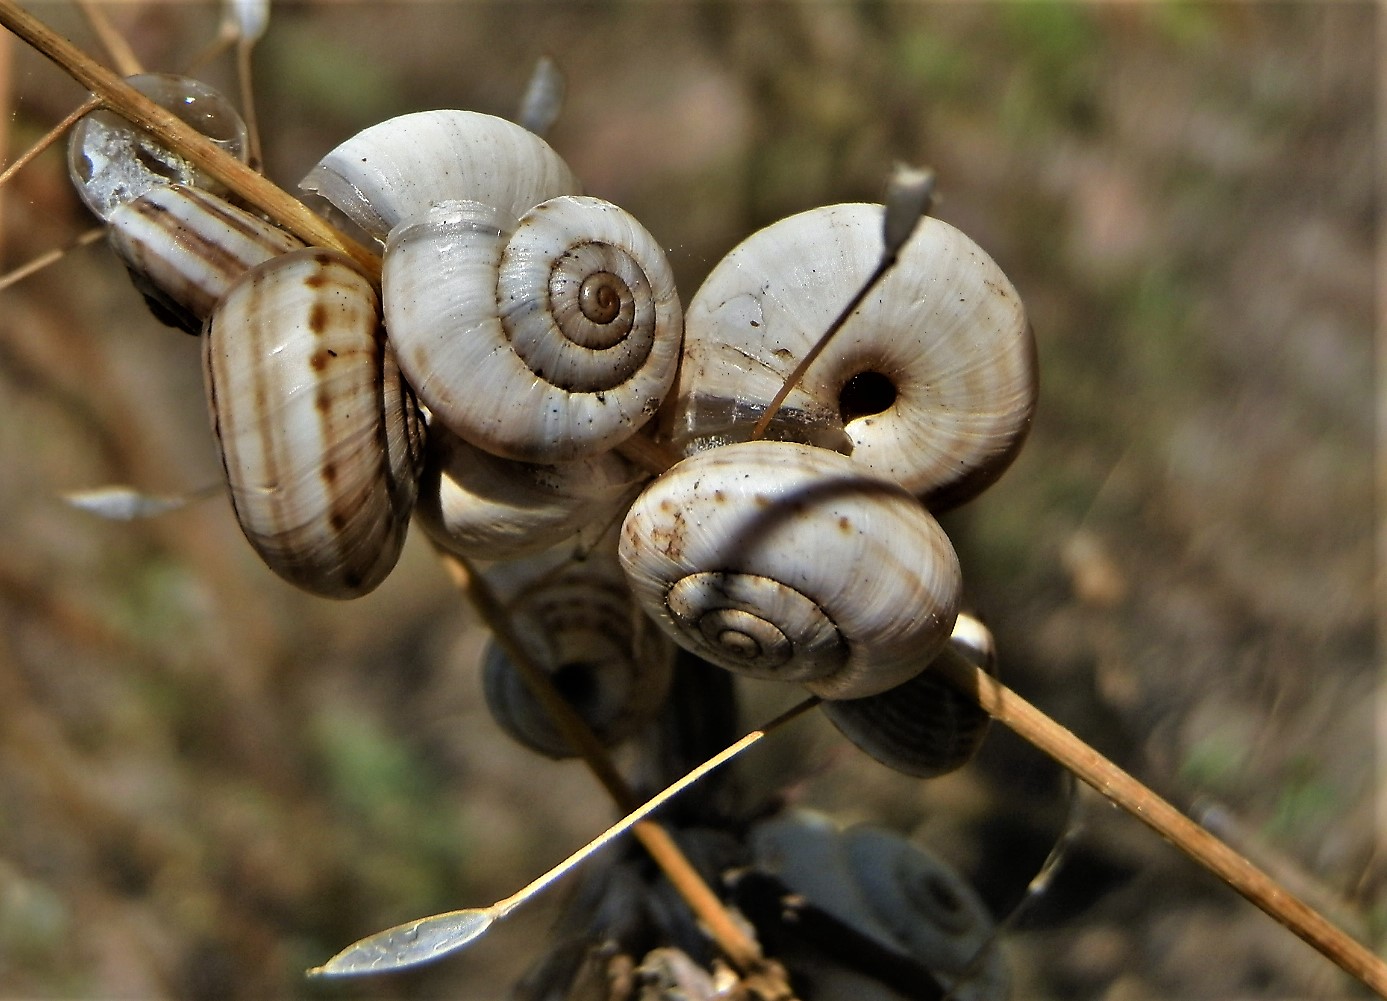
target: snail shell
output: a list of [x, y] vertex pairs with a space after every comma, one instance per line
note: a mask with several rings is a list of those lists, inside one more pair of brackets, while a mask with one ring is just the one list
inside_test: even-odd
[[[68, 147], [69, 174], [79, 195], [91, 211], [107, 222], [116, 208], [154, 189], [175, 182], [219, 192], [225, 189], [189, 161], [158, 144], [152, 136], [111, 111], [100, 110], [84, 116], [72, 130]], [[247, 154], [247, 127], [230, 102], [217, 91], [198, 80], [167, 74], [140, 74], [126, 78], [126, 83], [204, 135], [225, 152], [243, 161]]]
[[419, 486], [418, 519], [422, 528], [442, 547], [465, 557], [500, 560], [536, 553], [572, 537], [588, 524], [615, 524], [641, 475], [625, 460], [611, 452], [573, 462], [542, 465], [507, 460], [476, 448], [436, 424], [431, 430]]
[[812, 692], [828, 699], [858, 698], [892, 688], [919, 672], [947, 640], [957, 613], [961, 584], [959, 562], [944, 532], [914, 497], [897, 485], [878, 480], [847, 456], [793, 443], [757, 441], [711, 449], [684, 459], [656, 480], [636, 499], [623, 524], [619, 554], [637, 599], [678, 643], [719, 666], [755, 677], [800, 681]]
[[402, 380], [380, 324], [378, 300], [368, 281], [340, 253], [306, 248], [280, 256], [247, 272], [229, 291], [210, 320], [204, 346], [204, 365], [211, 415], [237, 518], [248, 540], [274, 572], [297, 586], [326, 597], [349, 598], [369, 592], [391, 571], [401, 552], [415, 495], [424, 428], [411, 392]]
[[420, 221], [391, 231], [384, 260], [383, 289], [387, 325], [402, 368], [422, 400], [443, 425], [480, 448], [522, 462], [554, 463], [609, 451], [649, 420], [673, 382], [682, 331], [682, 315], [672, 274], [661, 248], [634, 218], [612, 204], [590, 197], [564, 196], [538, 204], [517, 221], [497, 209], [472, 201], [443, 203]]
[[177, 184], [154, 187], [142, 196], [113, 210], [109, 222], [109, 240], [129, 268], [136, 284], [156, 308], [190, 333], [200, 332], [202, 324], [233, 283], [251, 267], [304, 245], [299, 239], [205, 191]]
[[[876, 760], [899, 772], [923, 778], [938, 777], [961, 767], [974, 757], [986, 734], [991, 719], [984, 710], [928, 669], [895, 688], [864, 698], [827, 702], [821, 710], [849, 740]], [[976, 618], [960, 613], [949, 644], [971, 662], [995, 674], [995, 648], [990, 631]]]
[[[818, 910], [889, 951], [907, 956], [926, 967], [959, 998], [981, 999], [1006, 997], [1008, 978], [1001, 954], [988, 946], [996, 926], [976, 892], [954, 868], [918, 844], [883, 829], [861, 826], [840, 832], [828, 818], [808, 811], [798, 811], [757, 824], [749, 834], [755, 868], [776, 876], [788, 891], [804, 901], [800, 906]], [[976, 967], [973, 961], [984, 948], [986, 953]], [[851, 956], [831, 957], [845, 962]]]
[[[530, 583], [506, 607], [522, 643], [605, 745], [615, 745], [656, 716], [668, 692], [673, 675], [674, 647], [636, 608], [620, 571], [612, 562], [596, 558], [580, 564], [569, 564]], [[494, 719], [517, 741], [549, 757], [562, 758], [574, 753], [503, 652], [492, 641], [483, 660], [484, 695]]]
[[[834, 338], [787, 402], [817, 424], [840, 422], [853, 443], [853, 457], [880, 476], [899, 482], [935, 510], [963, 502], [999, 476], [1018, 450], [1030, 425], [1037, 392], [1035, 347], [1019, 296], [997, 265], [965, 235], [940, 220], [925, 217], [900, 253], [898, 262]], [[850, 203], [825, 207], [790, 217], [752, 235], [717, 265], [689, 304], [684, 356], [673, 400], [670, 434], [677, 442], [699, 437], [708, 419], [744, 403], [757, 414], [875, 269], [882, 252], [882, 207]]]
[[577, 193], [582, 187], [562, 159], [541, 138], [504, 119], [468, 111], [438, 110], [400, 116], [369, 127], [329, 152], [300, 184], [301, 189], [321, 195], [382, 243], [392, 229], [404, 222], [417, 220], [435, 203], [452, 200], [477, 200], [508, 216], [517, 217], [534, 205], [557, 195]]

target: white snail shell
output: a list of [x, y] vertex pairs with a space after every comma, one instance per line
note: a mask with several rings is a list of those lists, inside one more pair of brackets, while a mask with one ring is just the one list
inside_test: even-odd
[[[520, 640], [603, 743], [614, 745], [654, 718], [663, 703], [673, 678], [674, 646], [638, 611], [617, 565], [607, 557], [570, 564], [534, 580], [508, 603], [507, 610]], [[562, 758], [575, 753], [494, 640], [489, 646], [483, 662], [484, 694], [493, 717], [517, 741], [549, 757]]]
[[797, 811], [755, 825], [750, 836], [755, 868], [776, 876], [791, 893], [889, 950], [909, 956], [930, 970], [961, 999], [1005, 998], [1008, 977], [1001, 955], [990, 947], [977, 968], [970, 969], [977, 954], [987, 943], [996, 925], [977, 894], [959, 872], [920, 845], [889, 831], [862, 825], [841, 832], [827, 817], [807, 811]]
[[401, 378], [380, 323], [377, 298], [368, 281], [340, 253], [307, 248], [278, 257], [249, 271], [232, 287], [210, 320], [204, 346], [204, 366], [211, 414], [235, 511], [246, 537], [271, 569], [288, 581], [322, 596], [345, 598], [367, 593], [383, 580], [399, 558], [415, 496], [423, 428], [413, 396]]
[[[990, 716], [975, 703], [927, 668], [899, 686], [866, 698], [826, 702], [821, 710], [850, 741], [878, 761], [897, 771], [922, 778], [938, 777], [963, 766], [975, 755], [990, 725]], [[960, 613], [949, 644], [974, 664], [995, 674], [995, 649], [990, 631], [975, 617]]]
[[140, 197], [117, 207], [110, 216], [108, 236], [114, 249], [130, 269], [138, 287], [170, 312], [186, 328], [196, 333], [232, 284], [251, 267], [305, 245], [297, 238], [212, 194], [195, 188], [177, 184], [156, 186]]
[[564, 196], [538, 204], [518, 220], [476, 201], [450, 202], [434, 207], [422, 221], [391, 231], [384, 260], [383, 287], [387, 327], [407, 377], [434, 416], [457, 435], [495, 454], [526, 462], [562, 462], [610, 450], [649, 421], [672, 383], [678, 358], [683, 319], [670, 268], [661, 248], [636, 220], [618, 207], [592, 197]]
[[[934, 510], [963, 501], [997, 478], [1019, 449], [1031, 420], [1037, 392], [1035, 348], [1020, 298], [1001, 270], [976, 244], [945, 222], [925, 217], [901, 252], [897, 263], [814, 362], [788, 403], [823, 422], [840, 419], [853, 443], [853, 458], [922, 497]], [[721, 412], [737, 401], [749, 401], [758, 412], [864, 283], [882, 254], [882, 207], [850, 203], [825, 207], [790, 217], [752, 235], [718, 264], [688, 305], [685, 354], [673, 400], [670, 434], [678, 441], [698, 436], [705, 411]]]
[[437, 426], [431, 427], [420, 485], [416, 514], [422, 528], [443, 548], [468, 558], [502, 560], [533, 554], [572, 537], [588, 524], [603, 526], [618, 522], [623, 499], [628, 499], [642, 476], [625, 460], [613, 452], [558, 465], [523, 463], [491, 455]]
[[535, 204], [558, 195], [577, 193], [582, 187], [562, 159], [541, 138], [504, 119], [468, 111], [440, 110], [403, 115], [369, 127], [329, 152], [299, 185], [303, 190], [318, 193], [382, 243], [392, 229], [404, 222], [417, 220], [435, 203], [451, 200], [477, 200], [515, 218]]
[[879, 480], [844, 455], [794, 443], [758, 441], [709, 449], [683, 460], [653, 482], [635, 501], [623, 524], [619, 554], [638, 600], [677, 642], [715, 664], [750, 676], [803, 682], [810, 691], [827, 698], [858, 698], [894, 687], [920, 671], [947, 640], [957, 612], [962, 578], [957, 557], [944, 532], [918, 501], [898, 485]]

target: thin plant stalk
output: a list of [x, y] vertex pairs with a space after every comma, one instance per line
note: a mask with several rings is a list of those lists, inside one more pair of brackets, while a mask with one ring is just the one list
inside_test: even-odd
[[[347, 976], [401, 969], [428, 962], [469, 945], [487, 931], [491, 925], [547, 889], [595, 853], [632, 828], [638, 830], [650, 814], [718, 768], [726, 764], [784, 724], [815, 708], [821, 699], [812, 695], [732, 744], [661, 790], [572, 854], [516, 892], [486, 907], [463, 909], [435, 915], [398, 925], [360, 940], [309, 972], [310, 976]], [[762, 990], [761, 997], [772, 996]]]
[[113, 25], [107, 15], [103, 6], [91, 0], [78, 0], [78, 6], [109, 57], [116, 71], [126, 77], [139, 74], [144, 71], [140, 61], [124, 37]]
[[0, 22], [88, 89], [100, 100], [101, 105], [147, 131], [151, 136], [227, 186], [235, 194], [305, 242], [344, 253], [377, 285], [380, 277], [380, 259], [374, 253], [309, 210], [303, 204], [140, 93], [11, 0], [0, 0]]
[[[461, 557], [440, 551], [440, 558], [452, 581], [464, 592], [494, 635], [495, 640], [570, 746], [576, 750], [621, 810], [629, 814], [641, 809], [641, 802], [611, 762], [609, 755], [590, 729], [558, 691], [519, 640], [507, 613], [488, 583]], [[728, 913], [724, 905], [691, 864], [664, 827], [652, 821], [640, 821], [632, 831], [737, 968], [748, 975], [766, 971], [767, 962], [757, 942]]]
[[947, 646], [932, 666], [950, 684], [976, 701], [993, 718], [1054, 759], [1110, 801], [1133, 815], [1344, 970], [1380, 995], [1387, 998], [1387, 963], [1349, 936], [1253, 864], [1059, 724]]

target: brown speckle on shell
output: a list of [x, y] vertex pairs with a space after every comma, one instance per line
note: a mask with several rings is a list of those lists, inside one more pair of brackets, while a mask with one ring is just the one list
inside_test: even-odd
[[204, 356], [212, 418], [237, 518], [249, 541], [274, 572], [302, 588], [328, 597], [351, 598], [377, 587], [397, 561], [413, 507], [422, 450], [423, 424], [411, 393], [380, 336], [378, 299], [371, 287], [346, 258], [331, 251], [303, 250], [279, 257], [251, 271], [233, 286], [209, 323]]

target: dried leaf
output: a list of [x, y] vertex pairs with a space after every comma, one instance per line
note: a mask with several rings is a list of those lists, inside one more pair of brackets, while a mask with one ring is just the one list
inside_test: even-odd
[[888, 184], [885, 200], [884, 234], [885, 256], [894, 257], [909, 239], [921, 218], [929, 213], [934, 201], [935, 173], [927, 168], [916, 168], [904, 165], [897, 165]]
[[146, 494], [127, 486], [114, 485], [95, 489], [66, 492], [60, 495], [65, 502], [72, 506], [109, 520], [126, 521], [155, 517], [184, 507], [207, 496], [213, 491], [211, 487], [176, 496], [165, 496]]
[[564, 77], [553, 60], [547, 56], [542, 56], [536, 63], [520, 105], [518, 124], [537, 136], [544, 136], [556, 121], [562, 108], [566, 89]]
[[431, 961], [464, 947], [484, 934], [499, 916], [495, 908], [452, 911], [408, 922], [372, 935], [353, 944], [333, 957], [324, 964], [308, 971], [310, 976], [336, 977], [395, 971]]

